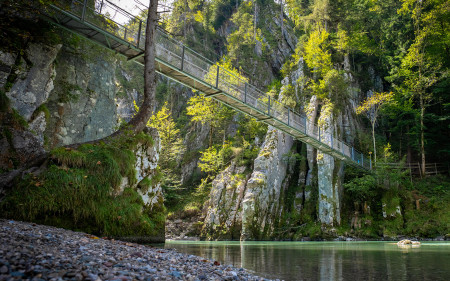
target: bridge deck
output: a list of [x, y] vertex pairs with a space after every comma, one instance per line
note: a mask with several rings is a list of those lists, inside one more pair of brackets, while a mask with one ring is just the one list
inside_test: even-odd
[[[365, 169], [371, 169], [371, 163], [364, 155], [345, 143], [328, 135], [321, 134], [320, 128], [315, 125], [310, 126], [309, 121], [306, 117], [279, 103], [241, 78], [214, 63], [172, 38], [162, 30], [158, 29], [156, 37], [156, 68], [158, 72], [184, 85], [196, 90], [256, 119], [272, 126], [314, 147], [323, 152], [354, 166]], [[112, 50], [128, 58], [142, 64], [144, 63], [145, 22], [135, 17], [106, 0], [97, 0], [94, 7], [88, 7], [85, 1], [72, 0], [70, 4], [59, 3], [46, 8], [43, 14], [45, 18], [65, 29], [78, 34], [101, 46]], [[131, 29], [114, 21], [111, 16], [111, 11], [118, 12], [127, 17], [129, 23], [133, 23], [135, 28]], [[312, 131], [307, 129], [313, 127]]]

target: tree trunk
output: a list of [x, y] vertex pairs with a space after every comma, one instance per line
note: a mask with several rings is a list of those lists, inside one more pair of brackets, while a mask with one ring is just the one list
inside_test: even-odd
[[158, 0], [151, 0], [149, 5], [147, 22], [146, 27], [145, 52], [144, 61], [144, 99], [139, 111], [129, 123], [134, 133], [140, 133], [146, 126], [147, 122], [152, 115], [155, 102], [156, 83], [155, 60], [156, 50], [154, 40], [156, 34], [157, 20], [157, 12]]
[[375, 122], [371, 122], [372, 128], [372, 132], [373, 144], [374, 160], [375, 164], [377, 162], [376, 151], [376, 146], [375, 131]]
[[421, 169], [424, 177], [425, 175], [425, 166], [426, 166], [424, 142], [424, 118], [425, 108], [424, 103], [423, 96], [421, 93], [420, 98], [420, 105], [421, 109], [420, 118], [420, 130], [421, 138], [420, 143], [421, 163]]
[[411, 163], [412, 161], [412, 152], [410, 142], [410, 129], [408, 124], [407, 127], [407, 132], [406, 134], [407, 138], [406, 142], [407, 146], [407, 163]]

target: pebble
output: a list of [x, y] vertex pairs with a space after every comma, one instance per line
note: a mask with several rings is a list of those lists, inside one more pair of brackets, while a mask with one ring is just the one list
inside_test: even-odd
[[242, 268], [236, 268], [193, 255], [182, 254], [172, 249], [160, 249], [148, 246], [114, 240], [100, 239], [89, 234], [52, 227], [16, 221], [0, 220], [0, 280], [20, 279], [39, 280], [89, 280], [94, 281], [163, 280], [268, 280], [251, 274]]

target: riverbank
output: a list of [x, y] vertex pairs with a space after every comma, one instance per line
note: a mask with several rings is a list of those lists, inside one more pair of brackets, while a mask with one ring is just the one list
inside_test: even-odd
[[0, 220], [0, 280], [20, 280], [24, 279], [41, 280], [119, 280], [123, 281], [130, 280], [268, 280], [251, 274], [243, 268], [238, 268], [227, 265], [221, 265], [216, 261], [192, 255], [183, 254], [171, 249], [161, 249], [143, 245], [113, 240], [102, 239], [85, 233], [71, 231], [53, 227], [8, 220]]

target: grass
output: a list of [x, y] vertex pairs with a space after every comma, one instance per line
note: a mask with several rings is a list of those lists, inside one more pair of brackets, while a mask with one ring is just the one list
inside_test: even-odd
[[135, 158], [132, 147], [138, 143], [154, 144], [148, 136], [141, 135], [132, 140], [125, 138], [112, 144], [93, 145], [89, 144], [82, 145], [77, 149], [58, 148], [52, 151], [48, 168], [38, 176], [29, 175], [23, 180], [5, 197], [0, 206], [1, 212], [3, 217], [54, 225], [72, 229], [82, 230], [99, 235], [108, 236], [156, 236], [164, 229], [164, 208], [162, 202], [151, 209], [145, 205], [137, 191], [128, 187], [117, 196], [122, 178], [127, 176], [131, 185], [137, 182], [134, 168]]

